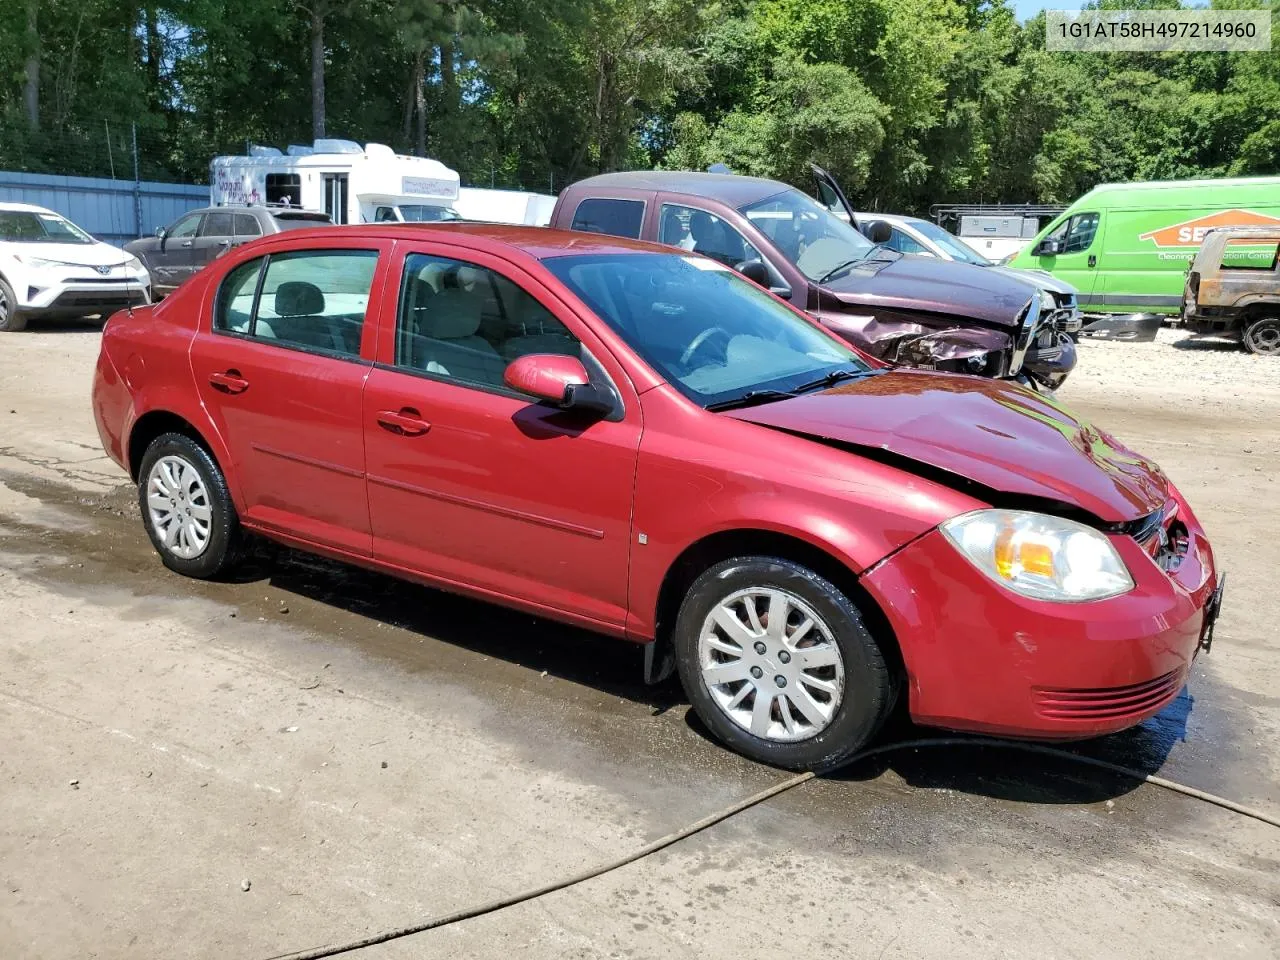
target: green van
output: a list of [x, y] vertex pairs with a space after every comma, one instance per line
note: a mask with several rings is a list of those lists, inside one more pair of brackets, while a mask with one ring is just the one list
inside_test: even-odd
[[1078, 288], [1080, 306], [1085, 313], [1152, 313], [1175, 314], [1179, 311], [1186, 269], [1198, 250], [1205, 233], [1214, 226], [1280, 225], [1280, 177], [1166, 181], [1100, 185], [1081, 197], [1007, 263], [1011, 267], [1043, 270]]

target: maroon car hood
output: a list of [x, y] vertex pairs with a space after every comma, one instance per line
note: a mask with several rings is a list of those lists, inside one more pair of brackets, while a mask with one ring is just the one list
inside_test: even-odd
[[1009, 494], [1045, 498], [1074, 505], [1107, 522], [1130, 521], [1164, 506], [1169, 496], [1167, 480], [1156, 465], [1055, 403], [1019, 386], [1001, 381], [931, 372], [896, 370], [817, 393], [725, 413], [740, 420], [894, 454]]
[[868, 261], [824, 284], [823, 291], [851, 308], [901, 310], [913, 313], [928, 312], [963, 318], [975, 318], [1008, 327], [1016, 327], [1022, 310], [1037, 293], [1030, 283], [980, 266], [922, 256], [904, 255], [889, 261]]

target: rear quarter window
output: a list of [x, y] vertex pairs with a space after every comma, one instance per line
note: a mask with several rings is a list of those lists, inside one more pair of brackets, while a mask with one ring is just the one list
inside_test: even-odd
[[637, 239], [641, 236], [645, 205], [643, 200], [588, 198], [581, 201], [576, 208], [571, 226], [573, 230]]

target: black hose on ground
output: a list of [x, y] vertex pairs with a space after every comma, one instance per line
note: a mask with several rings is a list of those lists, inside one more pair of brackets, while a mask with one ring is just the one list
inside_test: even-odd
[[[815, 773], [807, 772], [792, 777], [707, 816], [619, 858], [544, 885], [397, 929], [388, 930], [344, 944], [326, 946], [276, 955], [267, 960], [322, 960], [495, 912], [584, 882], [633, 863], [704, 830], [762, 802], [799, 786], [815, 777]], [[1240, 815], [1280, 828], [1280, 817], [1192, 787], [1106, 761], [1039, 744], [997, 739], [961, 737], [939, 737], [904, 741], [872, 747], [854, 756], [849, 764], [884, 754], [914, 748], [972, 746], [1010, 749], [1074, 761], [1147, 783], [1215, 805]]]

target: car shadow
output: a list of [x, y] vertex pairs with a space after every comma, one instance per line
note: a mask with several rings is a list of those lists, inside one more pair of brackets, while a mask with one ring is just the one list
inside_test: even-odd
[[[1142, 784], [1144, 776], [1160, 772], [1177, 742], [1184, 740], [1194, 700], [1186, 687], [1157, 715], [1126, 731], [1085, 741], [1031, 744], [1133, 770], [1132, 776], [1063, 758], [1004, 745], [1011, 741], [977, 735], [970, 736], [914, 725], [899, 712], [879, 737], [875, 746], [903, 743], [903, 748], [858, 761], [829, 775], [827, 779], [854, 781], [875, 779], [890, 770], [913, 787], [943, 789], [1009, 801], [1037, 804], [1084, 804], [1101, 802], [1129, 793]], [[964, 738], [965, 744], [916, 748], [905, 746], [909, 740]]]
[[38, 318], [30, 320], [23, 331], [24, 333], [49, 334], [79, 333], [91, 330], [101, 331], [105, 323], [106, 317], [100, 316], [91, 316], [82, 318], [58, 318], [42, 319]]
[[[643, 647], [487, 603], [289, 549], [264, 546], [240, 566], [236, 582], [268, 582], [272, 587], [381, 623], [432, 638], [455, 647], [584, 686], [649, 707], [656, 715], [688, 702], [674, 677], [651, 687], [642, 681]], [[1176, 743], [1184, 739], [1194, 700], [1186, 687], [1160, 714], [1129, 730], [1094, 740], [1045, 745], [1127, 768], [1139, 775], [1128, 776], [1061, 758], [996, 746], [991, 739], [918, 726], [909, 720], [901, 704], [872, 745], [876, 748], [902, 742], [905, 747], [860, 760], [823, 776], [830, 781], [855, 783], [874, 780], [891, 771], [913, 788], [955, 791], [997, 799], [1041, 805], [1098, 803], [1129, 793], [1143, 782], [1140, 776], [1160, 771]], [[906, 747], [907, 740], [964, 737], [966, 744], [921, 748]], [[686, 724], [698, 736], [724, 749], [692, 710], [686, 711]]]
[[652, 686], [643, 683], [644, 646], [601, 635], [511, 609], [292, 550], [266, 547], [256, 552], [237, 572], [236, 582], [266, 581], [273, 587], [395, 627], [401, 628], [472, 652], [592, 688], [650, 707], [656, 715], [684, 701], [674, 681]]
[[1188, 337], [1175, 341], [1171, 345], [1174, 349], [1196, 352], [1227, 352], [1244, 353], [1244, 347], [1238, 339], [1216, 338], [1203, 338], [1195, 336]]

